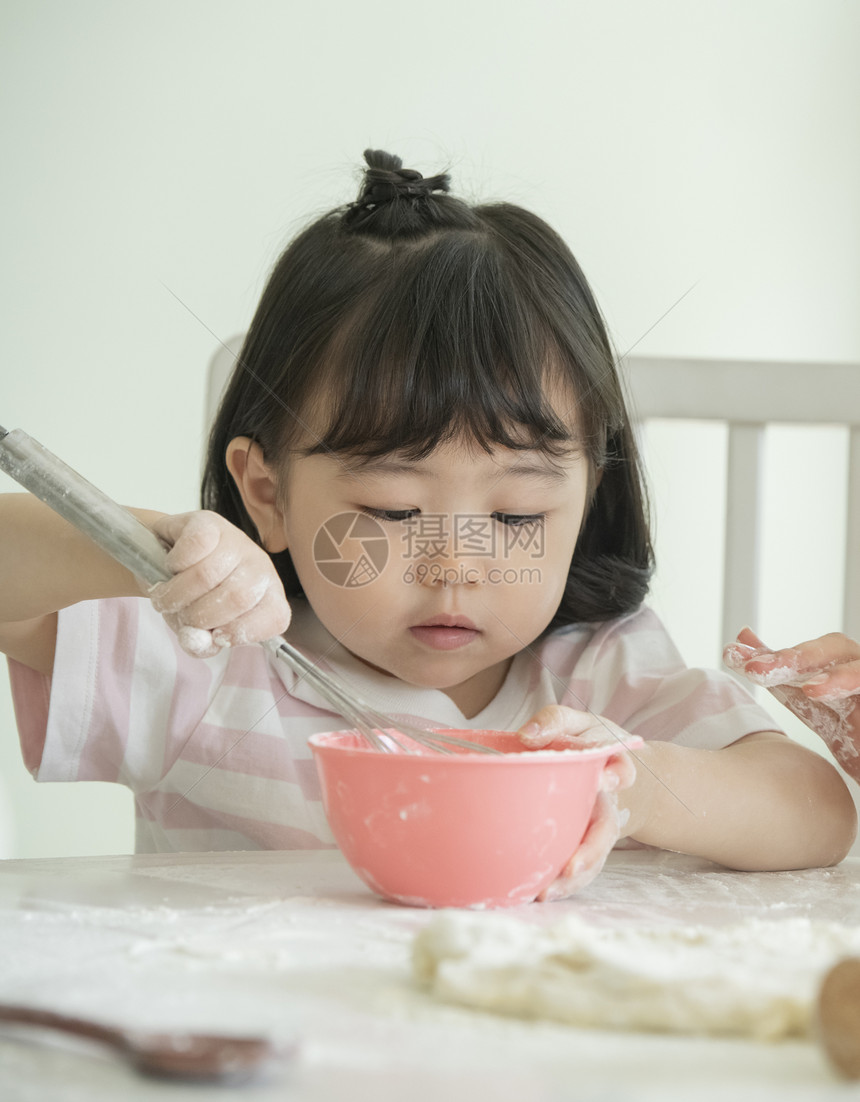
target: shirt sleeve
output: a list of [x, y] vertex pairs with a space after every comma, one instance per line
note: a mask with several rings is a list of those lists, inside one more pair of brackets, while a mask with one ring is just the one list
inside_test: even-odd
[[687, 667], [658, 617], [648, 607], [626, 617], [600, 626], [585, 649], [577, 673], [582, 672], [590, 683], [590, 709], [647, 740], [669, 741], [701, 749], [720, 749], [755, 732], [780, 730], [770, 714], [731, 675], [715, 670]]
[[[163, 621], [141, 597], [83, 602], [60, 612], [53, 674], [48, 678], [14, 662], [9, 663], [13, 697], [25, 763], [38, 781], [100, 780], [124, 784], [136, 792], [153, 787], [169, 765], [175, 733], [192, 729], [208, 707], [215, 671], [213, 663], [186, 656]], [[37, 750], [43, 741], [41, 761]]]

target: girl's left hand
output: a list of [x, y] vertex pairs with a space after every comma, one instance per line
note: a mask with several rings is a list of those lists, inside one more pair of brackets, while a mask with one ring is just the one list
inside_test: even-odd
[[629, 734], [610, 721], [586, 712], [578, 711], [562, 705], [551, 705], [540, 710], [518, 733], [521, 740], [529, 749], [582, 749], [596, 745], [619, 744], [619, 751], [606, 759], [590, 821], [582, 841], [557, 879], [538, 896], [538, 901], [553, 901], [569, 897], [582, 889], [599, 875], [611, 850], [622, 834], [630, 813], [618, 807], [618, 793], [633, 784], [636, 776], [635, 766], [625, 745], [630, 739]]

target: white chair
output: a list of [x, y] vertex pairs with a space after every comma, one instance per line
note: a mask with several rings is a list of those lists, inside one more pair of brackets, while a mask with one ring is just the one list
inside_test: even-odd
[[210, 358], [207, 376], [207, 385], [204, 414], [204, 426], [207, 433], [215, 415], [225, 386], [235, 366], [246, 334], [239, 333], [222, 342]]
[[724, 422], [728, 425], [724, 570], [722, 610], [722, 642], [730, 641], [742, 624], [756, 622], [759, 609], [762, 531], [763, 453], [766, 425], [779, 424], [847, 426], [849, 434], [846, 515], [846, 539], [842, 623], [829, 626], [860, 640], [860, 365], [725, 361], [698, 359], [629, 357], [623, 367], [634, 416], [641, 422], [658, 419]]

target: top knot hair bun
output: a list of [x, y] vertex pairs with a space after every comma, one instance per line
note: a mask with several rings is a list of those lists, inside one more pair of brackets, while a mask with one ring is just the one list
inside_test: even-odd
[[448, 174], [441, 174], [425, 179], [420, 172], [409, 169], [403, 169], [401, 158], [380, 150], [367, 150], [363, 153], [368, 166], [365, 175], [364, 185], [357, 202], [366, 205], [376, 205], [400, 198], [409, 199], [425, 198], [435, 191], [449, 192], [450, 180]]
[[381, 150], [367, 150], [363, 153], [367, 166], [362, 187], [357, 200], [346, 208], [343, 222], [351, 229], [377, 233], [381, 236], [415, 235], [439, 223], [430, 208], [434, 205], [433, 192], [449, 192], [450, 178], [444, 173], [425, 178], [420, 172], [403, 168], [401, 158]]

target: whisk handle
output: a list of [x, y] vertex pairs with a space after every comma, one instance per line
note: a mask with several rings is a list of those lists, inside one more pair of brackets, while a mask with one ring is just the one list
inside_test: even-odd
[[167, 580], [172, 576], [166, 564], [166, 550], [156, 536], [134, 516], [35, 440], [18, 428], [0, 435], [0, 468], [88, 537], [132, 573], [151, 584]]

